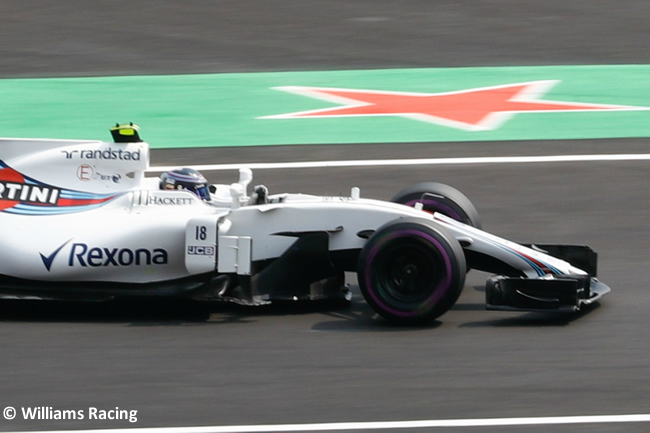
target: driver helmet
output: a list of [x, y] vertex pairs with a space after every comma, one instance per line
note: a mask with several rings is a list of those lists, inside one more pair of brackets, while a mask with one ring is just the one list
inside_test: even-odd
[[210, 199], [210, 195], [206, 178], [201, 173], [196, 170], [188, 168], [182, 168], [162, 173], [160, 177], [160, 189], [169, 190], [187, 190], [192, 192], [197, 195], [200, 199], [208, 201]]

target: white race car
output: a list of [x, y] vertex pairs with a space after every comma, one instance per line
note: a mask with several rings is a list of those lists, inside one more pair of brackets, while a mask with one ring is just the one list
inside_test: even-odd
[[344, 272], [356, 272], [361, 293], [374, 310], [387, 319], [403, 323], [428, 323], [451, 308], [462, 291], [467, 270], [473, 268], [497, 274], [486, 281], [487, 309], [576, 311], [611, 291], [596, 278], [596, 255], [588, 246], [558, 245], [519, 245], [482, 231], [476, 209], [464, 195], [449, 186], [433, 183], [419, 184], [401, 191], [390, 202], [361, 198], [357, 187], [346, 197], [326, 197], [298, 194], [270, 194], [260, 185], [249, 196], [247, 190], [252, 177], [250, 170], [241, 169], [239, 182], [229, 185], [211, 185], [196, 171], [189, 169], [170, 170], [159, 178], [144, 177], [149, 165], [149, 146], [140, 140], [137, 126], [131, 124], [112, 127], [113, 142], [66, 140], [0, 139], [0, 220], [3, 231], [0, 253], [0, 299], [104, 300], [122, 297], [164, 296], [260, 305], [279, 300], [351, 299]]

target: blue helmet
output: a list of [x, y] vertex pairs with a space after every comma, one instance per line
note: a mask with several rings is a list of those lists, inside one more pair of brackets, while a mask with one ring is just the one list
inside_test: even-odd
[[165, 172], [160, 177], [160, 189], [171, 190], [187, 190], [192, 192], [197, 195], [200, 199], [208, 201], [210, 199], [210, 195], [206, 178], [196, 170], [188, 168], [183, 168]]

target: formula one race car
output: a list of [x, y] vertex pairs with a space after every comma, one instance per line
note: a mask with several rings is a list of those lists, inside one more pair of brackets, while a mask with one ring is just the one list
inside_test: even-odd
[[289, 193], [272, 195], [261, 185], [248, 196], [247, 190], [253, 174], [242, 168], [239, 181], [231, 185], [208, 185], [204, 177], [192, 169], [171, 170], [158, 178], [144, 177], [149, 165], [149, 146], [140, 140], [137, 126], [131, 124], [112, 127], [113, 142], [64, 140], [0, 139], [0, 219], [3, 230], [0, 253], [0, 299], [45, 299], [94, 301], [125, 297], [162, 296], [257, 305], [283, 300], [351, 299], [344, 272], [357, 272], [360, 290], [371, 307], [384, 318], [401, 323], [428, 323], [452, 307], [463, 288], [467, 270], [472, 268], [494, 273], [486, 283], [487, 309], [509, 310], [575, 311], [599, 299], [611, 289], [596, 279], [596, 253], [586, 246], [562, 245], [518, 245], [482, 231], [478, 214], [468, 198], [450, 186], [434, 183], [419, 184], [401, 191], [389, 202], [361, 198], [358, 187], [352, 189], [349, 197], [324, 197]]

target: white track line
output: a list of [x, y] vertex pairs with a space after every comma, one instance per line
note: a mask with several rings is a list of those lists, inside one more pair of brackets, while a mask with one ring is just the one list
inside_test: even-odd
[[404, 421], [386, 422], [353, 422], [331, 423], [260, 425], [253, 425], [198, 427], [142, 428], [112, 429], [82, 430], [60, 430], [32, 432], [33, 433], [259, 433], [282, 432], [333, 431], [360, 430], [408, 429], [417, 428], [434, 428], [523, 426], [531, 425], [592, 424], [627, 423], [650, 422], [650, 414], [632, 415], [571, 416], [557, 417], [503, 418], [472, 419]]
[[[263, 163], [242, 163], [199, 165], [188, 166], [201, 171], [236, 170], [240, 168], [249, 168], [254, 170], [269, 169], [323, 168], [352, 167], [408, 166], [427, 165], [452, 165], [475, 164], [541, 163], [576, 162], [602, 162], [625, 161], [650, 161], [650, 154], [596, 154], [594, 155], [569, 155], [484, 157], [436, 158], [412, 159], [355, 160], [291, 162]], [[148, 172], [159, 172], [171, 170], [179, 166], [158, 166], [149, 168]]]
[[[627, 423], [650, 422], [650, 414], [618, 415], [582, 416], [514, 418], [403, 421], [383, 422], [363, 422], [296, 424], [222, 426], [204, 427], [142, 428], [129, 429], [46, 431], [36, 433], [257, 433], [323, 431], [369, 430], [455, 427], [484, 427], [538, 425]], [[191, 167], [203, 171], [231, 170], [240, 168], [261, 169], [273, 169], [394, 166], [484, 164], [577, 162], [646, 161], [650, 160], [650, 154], [608, 154], [604, 155], [572, 155], [538, 156], [447, 158], [372, 160], [324, 161], [300, 162], [216, 164], [212, 165], [195, 165]], [[150, 167], [149, 172], [158, 172], [170, 170], [177, 167], [169, 166]]]

